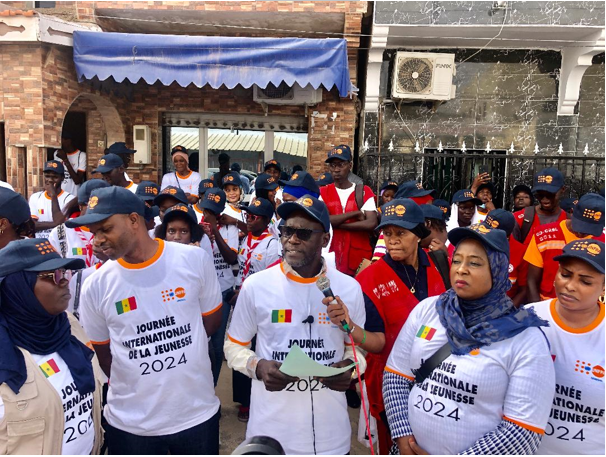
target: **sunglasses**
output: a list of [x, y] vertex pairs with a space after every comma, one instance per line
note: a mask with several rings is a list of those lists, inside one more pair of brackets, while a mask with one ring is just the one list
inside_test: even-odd
[[251, 213], [246, 212], [245, 215], [247, 221], [254, 222], [261, 218], [262, 216], [255, 215]]
[[308, 241], [311, 237], [313, 233], [324, 233], [324, 230], [317, 230], [300, 228], [296, 228], [284, 226], [280, 228], [280, 236], [284, 238], [289, 239], [296, 234], [297, 238], [301, 241]]
[[56, 285], [60, 284], [61, 280], [65, 279], [69, 282], [72, 277], [72, 270], [58, 269], [51, 272], [41, 273], [38, 274], [37, 277], [43, 279], [52, 279]]

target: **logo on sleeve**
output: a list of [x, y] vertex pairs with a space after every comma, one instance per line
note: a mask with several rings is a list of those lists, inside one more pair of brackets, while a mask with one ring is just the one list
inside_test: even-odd
[[135, 297], [134, 296], [126, 299], [124, 299], [115, 303], [118, 315], [119, 315], [130, 312], [137, 309], [137, 305]]
[[427, 340], [427, 341], [431, 341], [437, 329], [429, 327], [425, 325], [422, 325], [419, 329], [416, 335], [416, 337]]
[[274, 323], [291, 323], [292, 319], [292, 310], [290, 309], [281, 309], [279, 310], [272, 310], [271, 318], [271, 322]]

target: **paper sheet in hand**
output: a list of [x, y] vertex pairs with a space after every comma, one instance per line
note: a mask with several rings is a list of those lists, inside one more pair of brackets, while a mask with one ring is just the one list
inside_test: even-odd
[[328, 367], [313, 360], [296, 344], [294, 344], [284, 361], [279, 370], [287, 375], [295, 377], [329, 377], [338, 375], [352, 368], [355, 364], [355, 362], [345, 367], [339, 368]]

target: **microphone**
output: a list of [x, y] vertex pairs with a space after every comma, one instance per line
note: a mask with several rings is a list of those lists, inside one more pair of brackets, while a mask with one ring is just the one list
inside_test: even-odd
[[[330, 287], [330, 281], [325, 275], [321, 275], [316, 282], [316, 285], [321, 292], [322, 292], [325, 297], [333, 297], [335, 296], [333, 292]], [[345, 320], [341, 320], [341, 324], [342, 326], [348, 334], [352, 331], [349, 326]]]
[[314, 321], [314, 317], [311, 315], [310, 315], [301, 322], [305, 324], [307, 323], [312, 324]]

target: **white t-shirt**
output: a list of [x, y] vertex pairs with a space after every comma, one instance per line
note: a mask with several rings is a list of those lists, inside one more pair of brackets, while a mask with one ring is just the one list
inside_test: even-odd
[[[64, 226], [66, 246], [66, 258], [76, 258], [84, 260], [89, 268], [99, 261], [94, 255], [92, 251], [92, 244], [93, 234], [84, 227], [72, 229]], [[56, 249], [58, 253], [62, 254], [61, 245], [59, 238], [59, 231], [58, 226], [51, 230], [48, 239], [52, 246]]]
[[[225, 261], [220, 251], [217, 242], [211, 244], [212, 245], [214, 260], [214, 265], [221, 289], [223, 291], [233, 288], [235, 283], [235, 278], [232, 270], [232, 266]], [[227, 244], [234, 252], [238, 253], [239, 241], [238, 230], [234, 225], [219, 226], [219, 234]]]
[[237, 207], [237, 206], [230, 203], [227, 203], [222, 214], [232, 217], [239, 221], [246, 223], [246, 221], [242, 210]]
[[[246, 236], [243, 240], [238, 253], [239, 270], [236, 285], [240, 286], [249, 276], [266, 269], [280, 258], [280, 240], [270, 233], [258, 237], [256, 237], [251, 234]], [[246, 266], [246, 262], [249, 256], [250, 251], [250, 266], [247, 272], [245, 272]]]
[[[247, 344], [256, 335], [256, 354], [263, 359], [283, 362], [291, 347], [295, 342], [311, 357], [320, 363], [327, 365], [341, 361], [349, 338], [327, 318], [326, 307], [322, 302], [324, 296], [315, 284], [316, 278], [306, 279], [285, 272], [280, 264], [253, 275], [246, 280], [240, 292], [228, 332], [228, 338], [234, 343]], [[267, 392], [262, 381], [252, 380], [251, 410], [246, 433], [247, 438], [258, 435], [270, 436], [281, 443], [287, 455], [296, 454], [313, 454], [314, 428], [317, 454], [343, 455], [349, 452], [351, 443], [351, 426], [344, 392], [331, 391], [318, 381], [310, 378], [301, 378], [298, 382], [290, 383], [284, 390], [277, 392]], [[363, 295], [359, 284], [353, 279], [328, 266], [326, 273], [331, 283], [331, 287], [341, 298], [347, 306], [352, 320], [362, 328], [365, 322], [365, 313]], [[311, 324], [301, 323], [311, 315], [315, 321]], [[314, 410], [312, 415], [312, 397]]]
[[605, 454], [605, 391], [604, 378], [605, 356], [604, 343], [605, 339], [604, 306], [595, 320], [589, 326], [579, 329], [574, 329], [567, 326], [558, 315], [554, 299], [533, 304], [538, 315], [549, 322], [550, 326], [544, 329], [550, 343], [552, 357], [554, 361], [556, 376], [556, 392], [546, 430], [537, 453], [542, 454]]
[[[52, 199], [44, 190], [30, 195], [29, 203], [32, 219], [39, 222], [53, 222], [52, 211]], [[75, 196], [63, 190], [57, 196], [60, 209], [62, 212], [69, 202], [75, 198]], [[36, 238], [47, 238], [49, 235], [52, 229], [44, 229], [46, 230], [36, 231]]]
[[13, 186], [6, 182], [0, 180], [0, 187], [7, 188], [14, 191], [14, 190]]
[[[355, 192], [355, 184], [352, 184], [352, 186], [346, 189], [340, 189], [335, 186], [338, 195], [344, 212], [349, 198], [351, 194]], [[362, 206], [361, 211], [375, 211], [377, 210], [374, 198], [369, 198]]]
[[83, 288], [80, 309], [81, 323], [94, 344], [111, 344], [112, 359], [111, 374], [105, 416], [111, 425], [123, 431], [142, 436], [153, 436], [174, 434], [200, 424], [211, 418], [219, 410], [219, 401], [214, 390], [206, 334], [201, 317], [221, 310], [221, 292], [214, 270], [212, 259], [201, 249], [176, 243], [166, 243], [159, 239], [158, 252], [144, 264], [132, 265], [121, 260], [106, 262], [101, 269], [87, 279]]
[[190, 171], [190, 173], [183, 177], [174, 172], [167, 173], [163, 176], [161, 186], [161, 190], [169, 186], [173, 186], [182, 189], [186, 194], [190, 194], [198, 196], [199, 185], [201, 181], [201, 177], [199, 173], [194, 171]]
[[130, 181], [128, 185], [125, 188], [129, 190], [135, 195], [138, 187], [138, 185], [131, 181]]
[[[86, 172], [87, 162], [87, 154], [83, 151], [78, 150], [67, 154], [68, 160], [76, 172]], [[76, 196], [81, 184], [76, 184], [73, 180], [64, 162], [58, 156], [58, 151], [55, 151], [54, 155], [54, 159], [63, 162], [65, 170], [64, 175], [64, 179], [62, 183], [62, 189], [71, 194]]]
[[[410, 424], [417, 443], [430, 454], [457, 454], [472, 446], [482, 436], [496, 429], [504, 418], [524, 428], [540, 433], [545, 429], [554, 393], [555, 379], [554, 369], [545, 335], [538, 329], [533, 327], [525, 330], [514, 337], [486, 346], [462, 356], [451, 355], [441, 363], [421, 385], [415, 385], [410, 392], [408, 410]], [[439, 297], [426, 298], [414, 308], [396, 340], [385, 369], [411, 380], [415, 379], [412, 369], [417, 369], [447, 342], [446, 332], [439, 319], [435, 305]]]

